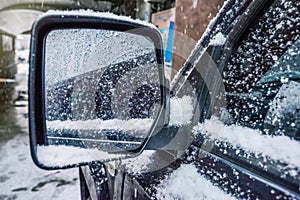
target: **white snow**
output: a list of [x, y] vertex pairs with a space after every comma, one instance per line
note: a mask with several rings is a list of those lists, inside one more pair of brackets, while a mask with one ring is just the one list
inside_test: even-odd
[[[111, 129], [117, 130], [128, 131], [137, 131], [147, 133], [150, 129], [153, 123], [153, 119], [149, 118], [143, 119], [136, 119], [122, 120], [118, 119], [106, 120], [95, 119], [97, 120], [73, 121], [69, 120], [65, 121], [46, 121], [47, 128], [52, 129], [74, 129], [83, 130], [100, 129], [98, 130]], [[184, 96], [181, 98], [175, 97], [170, 99], [170, 120], [169, 124], [176, 126], [186, 125], [190, 123], [192, 119], [193, 115], [193, 107], [192, 98], [189, 96]]]
[[34, 164], [30, 155], [28, 134], [23, 135], [18, 135], [0, 148], [0, 199], [14, 199], [21, 200], [44, 199], [80, 199], [80, 194], [78, 176], [78, 168], [64, 170], [48, 171], [40, 169]]
[[128, 173], [137, 174], [139, 174], [147, 171], [149, 166], [154, 163], [153, 162], [152, 156], [155, 156], [155, 152], [157, 151], [151, 150], [145, 150], [138, 156], [134, 158], [127, 159], [121, 160], [122, 165], [124, 165]]
[[204, 134], [208, 135], [212, 139], [219, 139], [217, 140], [228, 142], [235, 147], [241, 147], [243, 150], [270, 158], [277, 161], [281, 161], [288, 164], [292, 167], [300, 167], [300, 143], [286, 136], [278, 136], [262, 135], [260, 131], [249, 128], [236, 125], [232, 125], [228, 126], [223, 124], [217, 117], [213, 117], [209, 120], [206, 120], [204, 123], [200, 123], [196, 126], [193, 129], [194, 134]]
[[293, 81], [291, 81], [287, 83], [282, 85], [271, 104], [266, 117], [266, 122], [267, 122], [273, 125], [279, 124], [285, 117], [290, 115], [294, 116], [294, 118], [290, 117], [289, 119], [290, 123], [297, 123], [296, 117], [297, 118], [296, 114], [294, 114], [299, 108], [300, 110], [300, 83]]
[[[24, 100], [21, 107], [15, 107], [17, 113], [16, 118], [18, 125], [26, 134], [16, 133], [17, 136], [6, 142], [0, 141], [0, 199], [7, 200], [11, 199], [18, 200], [47, 199], [59, 200], [66, 199], [80, 199], [80, 193], [78, 177], [78, 168], [63, 170], [48, 171], [38, 168], [33, 162], [31, 157], [29, 145], [28, 124], [28, 118], [24, 117], [28, 115], [28, 102]], [[24, 63], [17, 64], [18, 72], [16, 75], [16, 80], [18, 84], [16, 87], [16, 91], [22, 91], [27, 92], [28, 64]], [[14, 103], [19, 105], [20, 101]]]
[[126, 131], [139, 131], [147, 133], [150, 129], [151, 125], [152, 125], [154, 120], [150, 118], [146, 118], [144, 119], [136, 119], [122, 120], [118, 119], [106, 120], [95, 119], [97, 120], [88, 120], [70, 121], [72, 120], [62, 121], [57, 120], [55, 121], [48, 121], [46, 122], [47, 126], [47, 128], [52, 129], [72, 129], [85, 130], [100, 129], [98, 130], [110, 129]]
[[225, 36], [220, 32], [218, 32], [212, 39], [210, 42], [210, 45], [215, 46], [221, 46], [225, 44], [226, 40]]
[[42, 15], [41, 14], [40, 18], [45, 16], [54, 15], [61, 15], [62, 19], [65, 16], [90, 16], [102, 18], [106, 18], [123, 21], [127, 21], [140, 24], [146, 26], [156, 29], [157, 29], [157, 27], [150, 23], [137, 19], [132, 19], [131, 17], [127, 16], [121, 16], [108, 12], [96, 12], [92, 10], [85, 10], [81, 9], [79, 10], [70, 10], [66, 11], [58, 10], [49, 10]]
[[221, 199], [223, 200], [234, 199], [233, 197], [225, 193], [221, 189], [214, 185], [198, 173], [196, 167], [190, 164], [185, 164], [187, 165], [183, 165], [175, 171], [168, 177], [160, 183], [157, 187], [157, 191], [156, 198], [164, 200], [174, 199], [189, 200], [208, 200], [206, 199], [217, 200]]
[[90, 162], [100, 160], [107, 160], [113, 158], [119, 158], [126, 157], [122, 154], [119, 155], [115, 154], [110, 154], [106, 152], [101, 151], [97, 149], [91, 149], [75, 147], [62, 145], [50, 145], [48, 146], [38, 146], [37, 149], [37, 155], [39, 162], [47, 166], [51, 166], [56, 167], [86, 162]]
[[182, 98], [174, 97], [170, 99], [170, 120], [169, 124], [172, 125], [178, 126], [190, 124], [193, 116], [193, 107], [192, 98], [189, 96], [183, 96]]
[[28, 62], [29, 58], [28, 60], [29, 56], [29, 49], [26, 49], [22, 50], [16, 50], [16, 58], [20, 58], [25, 60], [22, 62], [25, 62], [23, 63]]

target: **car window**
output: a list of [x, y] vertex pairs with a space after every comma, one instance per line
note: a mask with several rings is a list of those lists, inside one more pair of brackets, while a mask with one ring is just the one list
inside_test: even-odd
[[[271, 119], [273, 115], [271, 113], [278, 109], [279, 104], [275, 105], [279, 98], [292, 98], [300, 104], [299, 97], [294, 93], [299, 92], [300, 72], [300, 58], [299, 54], [300, 42], [299, 38], [300, 22], [299, 11], [300, 5], [299, 1], [292, 1], [294, 0], [284, 1], [280, 0], [273, 3], [270, 9], [259, 20], [252, 25], [248, 32], [236, 46], [224, 72], [224, 82], [229, 101], [228, 106], [230, 114], [234, 117], [234, 121], [251, 128], [257, 128], [266, 133], [271, 134], [286, 134], [292, 136], [296, 139], [299, 139], [300, 126], [296, 122], [300, 107], [296, 105], [283, 105], [286, 109], [291, 108], [295, 110], [285, 114], [290, 117], [280, 117], [277, 115], [276, 119]], [[293, 89], [285, 85], [293, 85]], [[282, 91], [290, 89], [291, 96], [288, 91]], [[291, 131], [294, 133], [287, 132], [287, 130]]]
[[300, 16], [299, 12], [300, 2], [296, 0], [278, 0], [268, 3], [259, 15], [249, 26], [233, 46], [229, 57], [223, 71], [223, 80], [226, 96], [226, 105], [221, 116], [213, 116], [207, 120], [200, 119], [199, 124], [193, 128], [196, 138], [194, 144], [204, 149], [220, 156], [259, 175], [272, 180], [292, 190], [299, 192], [300, 178], [300, 164], [299, 160], [300, 154], [300, 73]]

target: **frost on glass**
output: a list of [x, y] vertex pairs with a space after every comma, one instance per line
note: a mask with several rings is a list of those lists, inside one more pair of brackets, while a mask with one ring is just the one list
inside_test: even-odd
[[287, 135], [292, 138], [299, 139], [300, 129], [300, 83], [294, 81], [290, 82], [282, 85], [280, 89], [276, 95], [267, 113], [265, 118], [264, 125], [265, 131], [269, 131], [273, 130], [271, 134], [278, 135]]
[[[228, 98], [228, 109], [232, 117], [233, 121], [245, 126], [261, 130], [265, 133], [270, 134], [284, 134], [292, 136], [296, 139], [300, 138], [299, 128], [295, 127], [297, 116], [299, 117], [299, 107], [292, 106], [295, 112], [288, 114], [294, 116], [280, 118], [281, 122], [275, 122], [278, 124], [285, 124], [289, 126], [270, 125], [270, 120], [267, 116], [271, 117], [270, 110], [272, 108], [278, 111], [283, 110], [278, 106], [274, 107], [278, 98], [277, 92], [284, 90], [285, 96], [296, 92], [290, 87], [284, 87], [291, 82], [299, 82], [300, 78], [300, 68], [299, 64], [300, 46], [300, 13], [299, 15], [300, 2], [291, 0], [285, 1], [281, 0], [275, 2], [272, 6], [255, 25], [250, 28], [239, 45], [234, 48], [234, 51], [224, 72], [224, 82]], [[296, 97], [296, 105], [300, 103]], [[294, 132], [295, 133], [289, 133], [288, 129]]]
[[147, 136], [153, 122], [157, 116], [160, 109], [161, 96], [158, 65], [153, 41], [146, 37], [129, 33], [106, 30], [86, 29], [62, 29], [51, 31], [46, 38], [45, 53], [45, 100], [47, 139], [48, 145], [65, 146], [86, 149], [95, 149], [107, 152], [135, 149], [139, 146]]
[[[229, 158], [251, 171], [254, 167], [259, 170], [260, 175], [268, 177], [277, 177], [279, 181], [285, 181], [289, 183], [289, 187], [299, 192], [300, 174], [299, 152], [300, 148], [300, 50], [300, 1], [294, 0], [277, 0], [270, 3], [270, 7], [262, 12], [262, 15], [255, 19], [233, 46], [223, 72], [223, 81], [226, 93], [226, 106], [224, 106], [222, 115], [217, 118], [213, 116], [208, 120], [202, 121], [194, 128], [195, 140], [205, 149]], [[227, 14], [234, 12], [234, 9]]]

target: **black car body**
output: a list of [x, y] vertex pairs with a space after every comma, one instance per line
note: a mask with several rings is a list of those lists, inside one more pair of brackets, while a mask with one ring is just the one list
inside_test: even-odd
[[[155, 158], [150, 165], [158, 165], [158, 163], [170, 163], [153, 171], [137, 173], [130, 173], [123, 167], [110, 169], [108, 164], [96, 163], [80, 168], [81, 188], [82, 199], [151, 199], [168, 198], [158, 195], [158, 185], [183, 164], [191, 164], [196, 167], [199, 175], [226, 193], [237, 199], [300, 199], [300, 170], [299, 166], [287, 163], [283, 160], [264, 154], [264, 148], [254, 152], [245, 145], [233, 143], [232, 138], [220, 137], [212, 138], [201, 129], [197, 129], [197, 123], [203, 124], [213, 116], [217, 116], [224, 126], [232, 128], [242, 126], [248, 129], [258, 130], [262, 137], [272, 140], [283, 136], [291, 139], [291, 144], [299, 143], [299, 123], [300, 113], [298, 89], [288, 95], [278, 92], [293, 83], [298, 88], [300, 68], [299, 54], [300, 24], [300, 2], [295, 0], [278, 0], [274, 1], [262, 0], [231, 0], [226, 3], [199, 42], [175, 79], [172, 83], [171, 94], [179, 99], [186, 95], [193, 97], [194, 116], [190, 125], [178, 127], [168, 126], [169, 131], [184, 135], [187, 132], [193, 132], [195, 136], [191, 145], [178, 159], [174, 160], [174, 151], [156, 151]], [[279, 110], [281, 100], [294, 95], [293, 102], [283, 106], [284, 116], [270, 110], [275, 106]], [[292, 147], [286, 157], [293, 156], [299, 150]], [[218, 33], [226, 39], [222, 42], [214, 42]], [[259, 142], [254, 138], [247, 138], [249, 144]], [[281, 147], [290, 143], [275, 143]], [[202, 197], [198, 199], [210, 199], [210, 196]], [[175, 200], [183, 197], [174, 195]], [[225, 106], [226, 111], [218, 109]], [[244, 129], [236, 132], [243, 134]], [[199, 185], [199, 192], [203, 188]]]

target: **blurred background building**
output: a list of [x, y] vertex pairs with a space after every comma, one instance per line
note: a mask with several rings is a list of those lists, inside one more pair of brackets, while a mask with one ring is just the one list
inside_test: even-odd
[[[196, 41], [200, 38], [210, 21], [217, 13], [223, 4], [225, 0], [216, 0], [212, 1], [202, 0], [112, 0], [108, 1], [94, 0], [11, 0], [9, 1], [0, 1], [0, 78], [13, 78], [16, 71], [16, 63], [19, 59], [14, 59], [15, 51], [22, 50], [29, 48], [29, 36], [32, 24], [36, 18], [44, 12], [50, 9], [68, 10], [75, 9], [89, 9], [102, 12], [111, 12], [120, 15], [130, 16], [135, 19], [141, 19], [153, 23], [158, 27], [162, 34], [164, 41], [166, 63], [168, 67], [173, 68], [172, 77], [180, 69], [194, 46], [184, 44], [186, 42], [180, 38], [180, 33]], [[185, 52], [183, 56], [176, 54], [179, 48], [181, 52]]]

